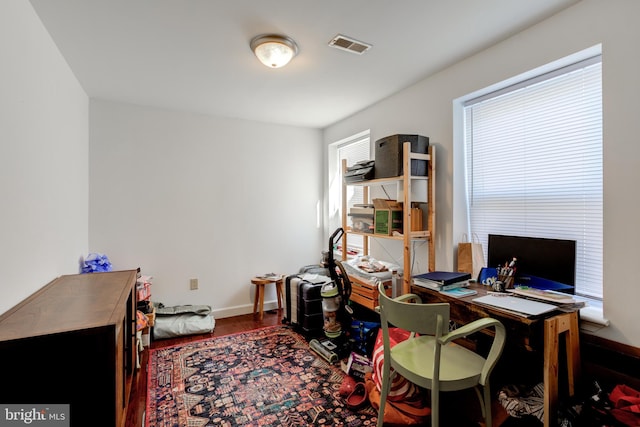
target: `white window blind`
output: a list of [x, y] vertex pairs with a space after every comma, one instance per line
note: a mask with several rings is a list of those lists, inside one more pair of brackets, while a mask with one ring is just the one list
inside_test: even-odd
[[[330, 225], [331, 229], [327, 232], [332, 233], [336, 228], [341, 226], [342, 177], [342, 160], [345, 159], [348, 167], [360, 161], [370, 159], [370, 136], [369, 131], [364, 131], [331, 145], [330, 147], [329, 156]], [[363, 188], [359, 186], [347, 186], [347, 206], [350, 207], [356, 204], [363, 203]], [[363, 244], [362, 237], [354, 235], [349, 238], [349, 246], [353, 246], [357, 248], [362, 248]]]
[[[340, 169], [344, 158], [347, 162], [347, 166], [351, 166], [360, 161], [369, 159], [370, 147], [369, 138], [366, 137], [338, 147], [338, 162]], [[348, 206], [353, 206], [353, 204], [359, 204], [363, 203], [363, 188], [360, 186], [347, 186], [347, 202]]]
[[464, 108], [466, 178], [469, 231], [478, 235], [486, 251], [488, 234], [499, 234], [576, 240], [576, 293], [602, 299], [603, 182], [601, 58], [599, 56], [467, 102]]

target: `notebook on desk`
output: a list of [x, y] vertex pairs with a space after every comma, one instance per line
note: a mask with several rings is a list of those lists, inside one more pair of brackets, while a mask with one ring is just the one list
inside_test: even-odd
[[536, 316], [555, 310], [557, 306], [514, 296], [487, 295], [471, 300], [480, 304], [484, 304], [525, 316]]

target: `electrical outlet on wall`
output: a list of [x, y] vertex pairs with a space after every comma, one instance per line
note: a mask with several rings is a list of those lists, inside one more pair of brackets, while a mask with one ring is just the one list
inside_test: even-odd
[[190, 289], [193, 290], [197, 290], [198, 288], [198, 280], [197, 278], [194, 278], [190, 279]]

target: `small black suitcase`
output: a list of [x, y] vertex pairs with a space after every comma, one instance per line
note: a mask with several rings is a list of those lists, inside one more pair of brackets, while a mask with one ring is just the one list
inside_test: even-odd
[[297, 331], [306, 337], [311, 338], [319, 336], [323, 334], [323, 319], [321, 289], [324, 284], [331, 281], [330, 277], [322, 276], [318, 276], [318, 281], [325, 277], [327, 278], [320, 283], [312, 283], [303, 279], [300, 275], [290, 275], [285, 280], [285, 300], [283, 318], [283, 323], [289, 324]]

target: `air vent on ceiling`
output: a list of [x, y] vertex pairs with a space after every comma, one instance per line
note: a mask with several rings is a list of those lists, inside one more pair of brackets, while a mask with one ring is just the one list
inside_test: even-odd
[[351, 52], [357, 54], [362, 54], [368, 50], [372, 47], [372, 45], [338, 34], [329, 42], [329, 46], [330, 46]]

